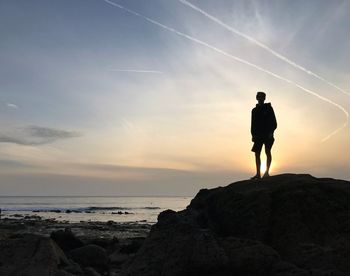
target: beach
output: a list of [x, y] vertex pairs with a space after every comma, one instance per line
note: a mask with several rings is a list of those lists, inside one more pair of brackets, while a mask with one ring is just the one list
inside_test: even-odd
[[104, 222], [110, 221], [121, 222], [156, 223], [158, 214], [167, 209], [171, 209], [177, 211], [184, 209], [189, 203], [192, 197], [171, 197], [167, 196], [147, 197], [136, 197], [100, 196], [0, 196], [0, 207], [3, 217], [14, 218], [19, 218], [27, 216], [37, 215], [44, 219], [54, 219], [58, 221], [69, 222], [95, 221]]
[[[67, 253], [76, 247], [76, 242], [81, 247], [95, 246], [106, 255], [106, 264], [99, 269], [95, 267], [90, 269], [97, 275], [117, 275], [123, 264], [131, 258], [140, 247], [151, 229], [152, 224], [147, 223], [106, 221], [108, 222], [94, 221], [70, 222], [53, 219], [42, 219], [38, 214], [24, 216], [20, 215], [13, 215], [14, 218], [3, 217], [0, 222], [0, 240], [1, 264], [5, 263], [10, 268], [2, 267], [1, 275], [9, 275], [11, 270], [11, 260], [6, 259], [6, 255], [11, 256], [32, 256], [33, 252], [27, 253], [32, 247], [30, 244], [33, 237], [39, 240], [34, 244], [41, 244], [46, 240], [54, 240], [65, 253]], [[70, 261], [72, 266], [68, 266], [69, 275], [90, 275], [89, 271]], [[32, 271], [25, 275], [53, 275], [46, 271], [50, 268], [45, 258], [42, 262], [44, 270]], [[31, 262], [26, 259], [13, 261], [14, 266], [21, 265], [21, 273], [26, 271], [27, 263]], [[49, 251], [43, 253], [47, 258], [51, 258], [57, 254]], [[22, 247], [10, 245], [17, 241]], [[98, 252], [96, 257], [98, 260]]]
[[[7, 265], [1, 267], [1, 275], [7, 275], [12, 273], [19, 262], [22, 266], [21, 271], [25, 271], [29, 267], [37, 267], [37, 265], [27, 265], [33, 263], [33, 259], [13, 260], [11, 256], [35, 256], [41, 252], [35, 246], [44, 244], [53, 250], [44, 250], [40, 259], [51, 258], [61, 255], [55, 251], [62, 252], [62, 256], [69, 256], [69, 262], [58, 259], [57, 263], [63, 262], [65, 266], [64, 273], [68, 272], [72, 275], [91, 275], [89, 270], [93, 270], [94, 275], [118, 275], [121, 268], [138, 250], [149, 233], [152, 226], [157, 221], [158, 213], [171, 208], [178, 210], [185, 209], [191, 199], [190, 197], [0, 197], [1, 206], [0, 235], [0, 252], [3, 252], [0, 263]], [[94, 264], [94, 260], [88, 260], [92, 264], [92, 268], [76, 264], [71, 255], [75, 248], [89, 255], [89, 250], [96, 250], [90, 253], [103, 263]], [[47, 271], [50, 267], [49, 260], [40, 262], [47, 264], [40, 270], [30, 271], [28, 275], [52, 275]], [[32, 253], [33, 244], [36, 249]], [[53, 240], [55, 245], [50, 245]]]
[[0, 197], [1, 218], [0, 231], [0, 237], [7, 237], [14, 234], [36, 234], [45, 236], [49, 236], [52, 232], [66, 229], [70, 229], [76, 236], [83, 240], [88, 240], [99, 238], [126, 240], [132, 238], [138, 238], [147, 236], [150, 228], [157, 220], [158, 214], [167, 209], [171, 209], [177, 211], [185, 209], [192, 197], [101, 197], [97, 196], [79, 197], [45, 196], [47, 197]]

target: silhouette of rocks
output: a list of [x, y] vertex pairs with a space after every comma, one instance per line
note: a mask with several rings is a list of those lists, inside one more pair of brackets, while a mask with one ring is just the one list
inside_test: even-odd
[[108, 252], [106, 253], [113, 252], [118, 245], [119, 243], [119, 239], [115, 237], [112, 238], [96, 237], [90, 240], [85, 240], [86, 244], [92, 244], [97, 245], [103, 248]]
[[76, 249], [74, 249], [69, 252], [69, 256], [77, 263], [82, 267], [87, 268], [87, 267], [91, 267], [95, 269], [99, 272], [103, 272], [109, 269], [108, 268], [109, 259], [105, 249], [99, 246], [92, 244], [90, 244]]
[[83, 275], [81, 274], [73, 274], [68, 272], [64, 270], [60, 270], [54, 275], [57, 276], [68, 276]]
[[94, 268], [90, 267], [88, 267], [84, 269], [84, 276], [100, 276], [101, 274], [97, 272]]
[[227, 186], [208, 190], [204, 189], [200, 191], [185, 210], [178, 212], [168, 210], [161, 213], [158, 218], [158, 223], [153, 226], [149, 235], [133, 259], [125, 264], [122, 275], [165, 275], [169, 276], [188, 275], [224, 276], [229, 275], [303, 276], [310, 275], [350, 275], [350, 182], [325, 178], [315, 178], [309, 175], [283, 174], [259, 180], [240, 181]]
[[84, 243], [78, 238], [77, 238], [69, 228], [65, 228], [65, 230], [63, 230], [53, 231], [50, 236], [59, 246], [62, 249], [66, 252], [70, 250], [78, 248], [84, 245]]
[[121, 246], [119, 252], [125, 254], [132, 254], [137, 252], [142, 245], [144, 241], [144, 238], [142, 237], [138, 238], [129, 239], [131, 240], [130, 243], [125, 244]]
[[5, 240], [0, 240], [0, 275], [6, 276], [7, 275], [31, 275], [52, 276], [59, 272], [59, 268], [68, 264], [68, 261], [62, 250], [49, 238], [42, 237], [35, 235], [27, 234], [25, 235], [17, 235]]
[[64, 271], [61, 272], [68, 273], [69, 273], [73, 275], [82, 275], [84, 274], [82, 269], [79, 264], [78, 264], [72, 260], [69, 260], [69, 265], [68, 265], [64, 267]]
[[[72, 223], [47, 220], [9, 218], [1, 219], [0, 228], [0, 276], [21, 275], [53, 275], [58, 276], [81, 275], [119, 275], [122, 265], [129, 259], [133, 257], [135, 253], [140, 247], [145, 237], [149, 231], [150, 225], [131, 223], [122, 223], [88, 222]], [[85, 245], [98, 245], [97, 248]], [[81, 249], [79, 254], [74, 250]], [[77, 258], [81, 258], [80, 265]], [[75, 229], [73, 234], [70, 229]], [[72, 255], [74, 255], [75, 261], [73, 259]], [[47, 245], [42, 249], [45, 244]]]

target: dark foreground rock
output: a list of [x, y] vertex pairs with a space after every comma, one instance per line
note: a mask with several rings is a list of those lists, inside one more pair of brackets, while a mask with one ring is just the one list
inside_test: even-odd
[[108, 265], [109, 259], [105, 249], [99, 246], [92, 244], [84, 246], [83, 246], [70, 251], [69, 254], [72, 259], [73, 260], [81, 266], [84, 267], [92, 267], [99, 271], [103, 272], [108, 270]]
[[0, 220], [0, 276], [70, 276], [74, 275], [87, 276], [109, 275], [114, 276], [118, 275], [122, 265], [137, 252], [149, 231], [150, 225], [133, 223], [99, 222], [91, 222], [69, 223], [38, 219], [35, 215], [27, 219], [23, 218], [18, 219], [8, 218]]
[[59, 246], [62, 250], [67, 251], [78, 248], [83, 246], [84, 244], [81, 240], [74, 235], [70, 228], [64, 228], [66, 229], [62, 230], [53, 231], [50, 236]]
[[333, 276], [350, 275], [350, 182], [331, 179], [318, 179], [308, 175], [283, 174], [258, 181], [254, 180], [241, 181], [230, 185], [209, 190], [201, 190], [185, 210], [178, 212], [168, 210], [160, 214], [157, 224], [153, 226], [149, 235], [138, 252], [124, 267], [122, 275], [150, 275], [182, 276], [186, 275], [221, 276], [235, 275], [302, 276], [312, 275]]
[[38, 275], [47, 276], [55, 275], [59, 272], [59, 268], [68, 265], [68, 261], [62, 250], [49, 238], [29, 234], [27, 235], [22, 235], [14, 236], [10, 239], [4, 240], [0, 240], [0, 275]]

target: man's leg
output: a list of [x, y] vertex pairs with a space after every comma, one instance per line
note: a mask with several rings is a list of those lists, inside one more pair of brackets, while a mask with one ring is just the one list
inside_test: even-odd
[[253, 146], [252, 150], [255, 154], [256, 171], [256, 175], [251, 178], [252, 179], [260, 179], [261, 177], [260, 166], [261, 168], [261, 161], [260, 156], [263, 144], [261, 141], [255, 141]]
[[272, 148], [274, 141], [274, 139], [270, 139], [272, 140], [270, 141], [269, 142], [265, 144], [265, 151], [267, 159], [266, 168], [266, 172], [265, 172], [263, 177], [268, 177], [269, 175], [269, 171], [271, 166], [272, 160], [271, 148]]
[[266, 172], [264, 173], [264, 177], [265, 177], [269, 176], [269, 172], [272, 160], [271, 149], [266, 150], [268, 149], [265, 150], [267, 158], [266, 163], [267, 161], [266, 166]]
[[260, 178], [261, 174], [260, 169], [261, 167], [261, 163], [260, 152], [255, 152], [256, 169], [256, 177], [259, 178]]

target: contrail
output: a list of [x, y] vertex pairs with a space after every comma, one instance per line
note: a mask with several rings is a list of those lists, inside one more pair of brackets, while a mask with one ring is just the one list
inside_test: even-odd
[[144, 73], [159, 74], [163, 74], [163, 72], [154, 70], [142, 70], [126, 69], [112, 69], [108, 71], [115, 72], [122, 72], [139, 73]]
[[230, 54], [218, 48], [198, 39], [167, 26], [137, 12], [127, 8], [119, 4], [113, 2], [109, 0], [102, 0], [113, 6], [123, 10], [131, 14], [141, 18], [147, 21], [164, 29], [174, 33], [189, 40], [206, 47], [231, 59], [235, 60], [239, 62], [247, 65], [276, 78], [283, 81], [293, 85], [297, 87], [305, 92], [314, 96], [336, 107], [344, 113], [346, 117], [346, 120], [344, 124], [322, 139], [322, 142], [324, 142], [344, 128], [345, 128], [349, 121], [349, 114], [345, 108], [329, 99], [322, 96], [317, 93], [302, 86], [290, 80], [276, 74], [272, 72], [250, 62]]
[[315, 73], [292, 61], [286, 57], [280, 54], [266, 45], [250, 36], [249, 36], [230, 26], [226, 24], [217, 18], [209, 14], [203, 10], [191, 3], [185, 0], [177, 0], [187, 6], [200, 13], [211, 20], [215, 22], [226, 29], [237, 35], [246, 39], [264, 49], [269, 52], [273, 55], [289, 64], [294, 67], [299, 69], [304, 72], [318, 79], [332, 87], [345, 94], [350, 96], [350, 93], [346, 91], [338, 86]]

